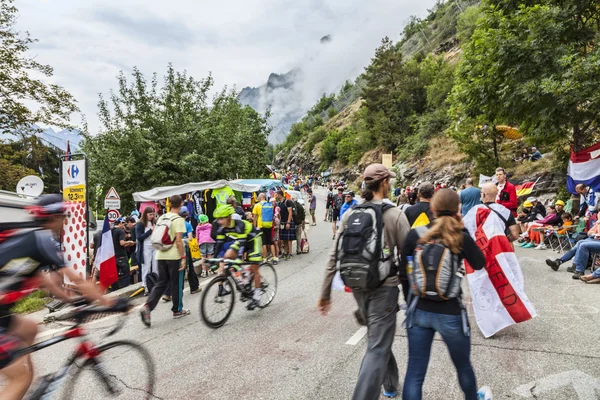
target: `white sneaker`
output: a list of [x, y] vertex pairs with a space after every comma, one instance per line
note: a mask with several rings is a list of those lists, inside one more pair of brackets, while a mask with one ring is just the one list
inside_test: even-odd
[[480, 400], [493, 400], [493, 395], [490, 387], [488, 386], [482, 386], [477, 393], [477, 399]]
[[547, 248], [547, 246], [543, 243], [542, 243], [535, 247], [535, 250], [546, 250]]

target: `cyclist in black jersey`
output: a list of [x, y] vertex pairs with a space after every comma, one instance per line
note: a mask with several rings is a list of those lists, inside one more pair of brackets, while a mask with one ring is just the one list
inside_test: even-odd
[[[256, 228], [249, 222], [245, 220], [234, 220], [231, 216], [235, 213], [235, 209], [230, 205], [218, 207], [214, 212], [214, 216], [217, 220], [220, 227], [217, 231], [214, 254], [219, 254], [220, 251], [228, 237], [236, 239], [225, 253], [224, 258], [229, 259], [242, 259], [246, 254], [246, 261], [250, 262], [254, 278], [255, 290], [254, 288], [253, 299], [247, 306], [247, 310], [254, 310], [259, 304], [261, 293], [260, 289], [261, 285], [261, 281], [259, 271], [259, 266], [262, 261], [262, 246], [261, 231]], [[220, 284], [219, 289], [219, 295], [224, 296], [229, 293]]]
[[107, 306], [113, 305], [113, 300], [106, 297], [92, 284], [83, 280], [74, 272], [65, 267], [58, 241], [65, 217], [66, 208], [61, 195], [46, 195], [41, 197], [37, 205], [31, 208], [31, 212], [41, 228], [29, 229], [14, 233], [0, 243], [0, 373], [10, 380], [0, 393], [2, 399], [21, 399], [27, 391], [33, 378], [33, 366], [29, 355], [15, 359], [14, 354], [18, 349], [33, 344], [37, 331], [37, 322], [18, 315], [12, 315], [10, 311], [16, 301], [28, 293], [28, 290], [43, 286], [59, 299], [66, 302], [71, 301], [70, 297], [60, 284], [66, 276], [89, 301], [99, 301]]

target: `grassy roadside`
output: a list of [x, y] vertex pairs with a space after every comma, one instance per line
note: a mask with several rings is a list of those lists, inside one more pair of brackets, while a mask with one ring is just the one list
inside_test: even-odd
[[48, 297], [48, 292], [41, 290], [39, 290], [32, 293], [28, 296], [20, 300], [15, 304], [11, 310], [13, 313], [24, 314], [28, 314], [37, 311], [41, 310], [50, 300]]

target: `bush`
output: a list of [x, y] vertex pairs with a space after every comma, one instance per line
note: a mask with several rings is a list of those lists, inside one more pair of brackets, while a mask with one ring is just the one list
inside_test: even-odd
[[26, 314], [34, 312], [39, 310], [43, 308], [49, 301], [47, 292], [41, 290], [37, 290], [26, 297], [20, 300], [12, 307], [11, 312], [18, 314]]

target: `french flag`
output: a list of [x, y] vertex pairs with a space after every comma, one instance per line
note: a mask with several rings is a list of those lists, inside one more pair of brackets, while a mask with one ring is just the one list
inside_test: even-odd
[[101, 287], [105, 289], [118, 280], [118, 276], [112, 235], [108, 219], [108, 215], [106, 215], [104, 220], [101, 243], [98, 249], [95, 263], [99, 270], [99, 279]]
[[600, 142], [592, 146], [578, 152], [575, 152], [571, 149], [570, 159], [568, 167], [567, 178], [567, 188], [570, 193], [575, 193], [575, 185], [582, 183], [590, 187], [595, 191], [600, 191]]

